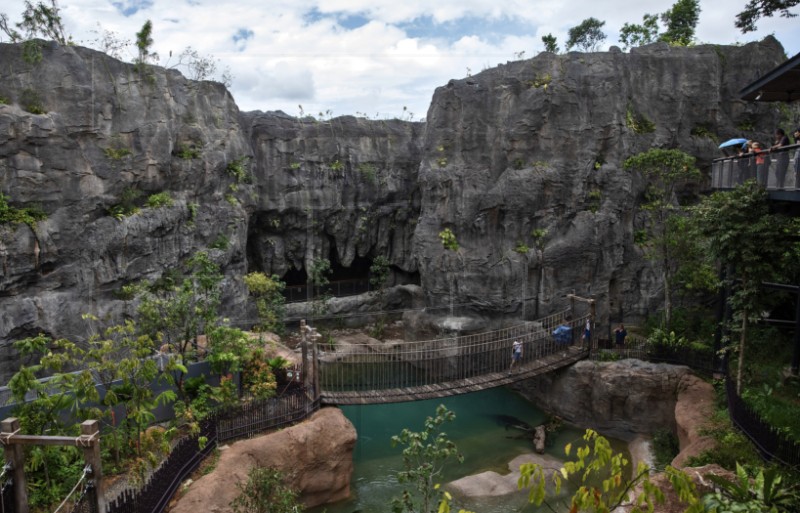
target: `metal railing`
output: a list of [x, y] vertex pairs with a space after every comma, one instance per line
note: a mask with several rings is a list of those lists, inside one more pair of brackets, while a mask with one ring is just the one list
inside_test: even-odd
[[793, 190], [800, 189], [800, 145], [796, 144], [756, 154], [750, 153], [740, 156], [715, 159], [712, 164], [711, 187], [715, 189], [732, 189], [748, 180], [755, 179], [768, 190]]

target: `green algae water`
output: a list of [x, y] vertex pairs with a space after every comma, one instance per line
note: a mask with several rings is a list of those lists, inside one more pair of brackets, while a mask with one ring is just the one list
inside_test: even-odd
[[[546, 421], [546, 415], [516, 393], [503, 387], [440, 399], [383, 405], [345, 406], [341, 409], [357, 430], [358, 439], [354, 453], [354, 472], [351, 482], [351, 499], [311, 509], [312, 513], [386, 513], [391, 512], [391, 499], [401, 494], [402, 487], [397, 483], [396, 474], [402, 468], [402, 447], [391, 447], [390, 438], [406, 428], [415, 431], [422, 431], [425, 417], [434, 416], [437, 405], [443, 404], [457, 416], [454, 422], [444, 424], [443, 429], [464, 456], [464, 463], [453, 461], [447, 464], [442, 484], [462, 477], [487, 471], [494, 471], [504, 475], [510, 473], [508, 463], [517, 456], [533, 452], [532, 435], [507, 426], [509, 415], [534, 427]], [[527, 491], [520, 491], [500, 497], [456, 500], [454, 511], [463, 508], [479, 513], [503, 513], [549, 511], [527, 504]], [[578, 440], [583, 434], [583, 430], [564, 427], [548, 440], [546, 453], [562, 458], [565, 444]], [[615, 443], [615, 449], [624, 449], [624, 443]]]

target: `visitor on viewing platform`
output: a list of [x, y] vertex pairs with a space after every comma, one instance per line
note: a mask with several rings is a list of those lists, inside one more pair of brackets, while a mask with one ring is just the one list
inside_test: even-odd
[[627, 333], [625, 329], [624, 324], [620, 323], [618, 327], [614, 331], [615, 335], [615, 339], [616, 345], [621, 347], [624, 346]]
[[770, 150], [774, 150], [785, 146], [789, 146], [790, 142], [789, 138], [786, 134], [782, 128], [776, 128], [774, 134], [774, 142], [773, 146], [771, 146]]
[[767, 187], [767, 182], [769, 166], [767, 159], [767, 152], [758, 141], [753, 141], [751, 145], [751, 153], [755, 154], [756, 175], [758, 184], [763, 187]]
[[[789, 155], [788, 151], [779, 151], [774, 157], [776, 162], [775, 169], [776, 183], [776, 187], [783, 190], [785, 183], [785, 179], [789, 164]], [[770, 151], [775, 151], [780, 149], [778, 148], [789, 146], [790, 142], [789, 138], [781, 128], [776, 128], [774, 134], [774, 144], [770, 147]]]
[[[794, 159], [795, 181], [795, 189], [800, 189], [800, 147], [795, 152]], [[793, 134], [795, 140], [795, 144], [800, 144], [800, 127], [797, 127]]]

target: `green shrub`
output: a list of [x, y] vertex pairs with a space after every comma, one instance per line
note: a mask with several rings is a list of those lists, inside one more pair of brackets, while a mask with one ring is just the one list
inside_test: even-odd
[[20, 106], [26, 111], [33, 114], [41, 115], [47, 113], [43, 106], [39, 93], [32, 89], [25, 89], [21, 92], [20, 99]]
[[219, 234], [215, 240], [214, 240], [210, 246], [211, 248], [216, 249], [223, 250], [227, 250], [230, 244], [228, 237], [223, 234]]
[[540, 76], [538, 74], [534, 79], [528, 82], [529, 88], [541, 88], [547, 90], [548, 87], [552, 80], [552, 76], [548, 73]]
[[137, 189], [132, 187], [128, 187], [121, 193], [120, 203], [117, 204], [109, 208], [109, 214], [119, 220], [138, 213], [140, 209], [137, 203], [142, 194], [142, 192]]
[[164, 191], [159, 193], [153, 194], [148, 197], [146, 201], [146, 206], [149, 208], [158, 208], [172, 206], [173, 201], [168, 191]]
[[235, 513], [296, 513], [303, 509], [298, 500], [298, 494], [283, 484], [283, 476], [280, 471], [273, 468], [255, 467], [248, 472], [248, 481], [244, 484], [236, 483], [240, 493], [230, 505]]
[[245, 182], [249, 179], [249, 175], [246, 164], [249, 157], [241, 157], [230, 162], [226, 167], [226, 173], [233, 177], [236, 183], [241, 183]]
[[526, 244], [522, 242], [518, 242], [515, 248], [515, 252], [522, 254], [526, 254], [528, 253], [530, 249], [527, 244]]
[[0, 105], [4, 105], [8, 104], [8, 101], [6, 97], [2, 96], [0, 96]]
[[655, 124], [645, 116], [634, 111], [630, 105], [626, 112], [626, 126], [637, 134], [643, 134], [655, 131]]
[[185, 144], [185, 143], [180, 145], [177, 151], [176, 156], [181, 159], [188, 160], [195, 159], [199, 158], [201, 154], [200, 150], [193, 145]]
[[34, 229], [37, 221], [46, 219], [46, 214], [38, 207], [16, 208], [8, 205], [8, 199], [4, 194], [0, 193], [0, 225], [7, 224], [14, 225], [22, 223], [26, 224]]
[[344, 165], [339, 159], [333, 161], [330, 165], [330, 167], [332, 171], [336, 171], [338, 172], [343, 170], [344, 169]]
[[376, 171], [375, 167], [371, 164], [367, 163], [363, 163], [358, 166], [358, 170], [366, 181], [373, 184], [376, 180]]
[[120, 160], [132, 154], [131, 150], [124, 148], [116, 148], [110, 147], [104, 149], [104, 154], [105, 152], [106, 157], [112, 160]]
[[448, 228], [444, 228], [438, 235], [442, 244], [445, 249], [452, 251], [457, 251], [460, 247], [457, 241], [455, 234]]
[[190, 203], [186, 205], [189, 213], [189, 223], [193, 225], [197, 217], [197, 214], [199, 205], [196, 203]]
[[707, 138], [715, 142], [718, 142], [718, 137], [710, 130], [708, 126], [704, 125], [697, 125], [691, 129], [690, 134], [696, 137]]

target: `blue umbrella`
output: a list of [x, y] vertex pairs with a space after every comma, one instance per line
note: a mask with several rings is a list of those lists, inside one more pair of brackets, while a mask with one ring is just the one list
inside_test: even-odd
[[732, 146], [741, 145], [747, 142], [747, 139], [743, 138], [734, 138], [736, 139], [731, 139], [719, 145], [719, 149]]

